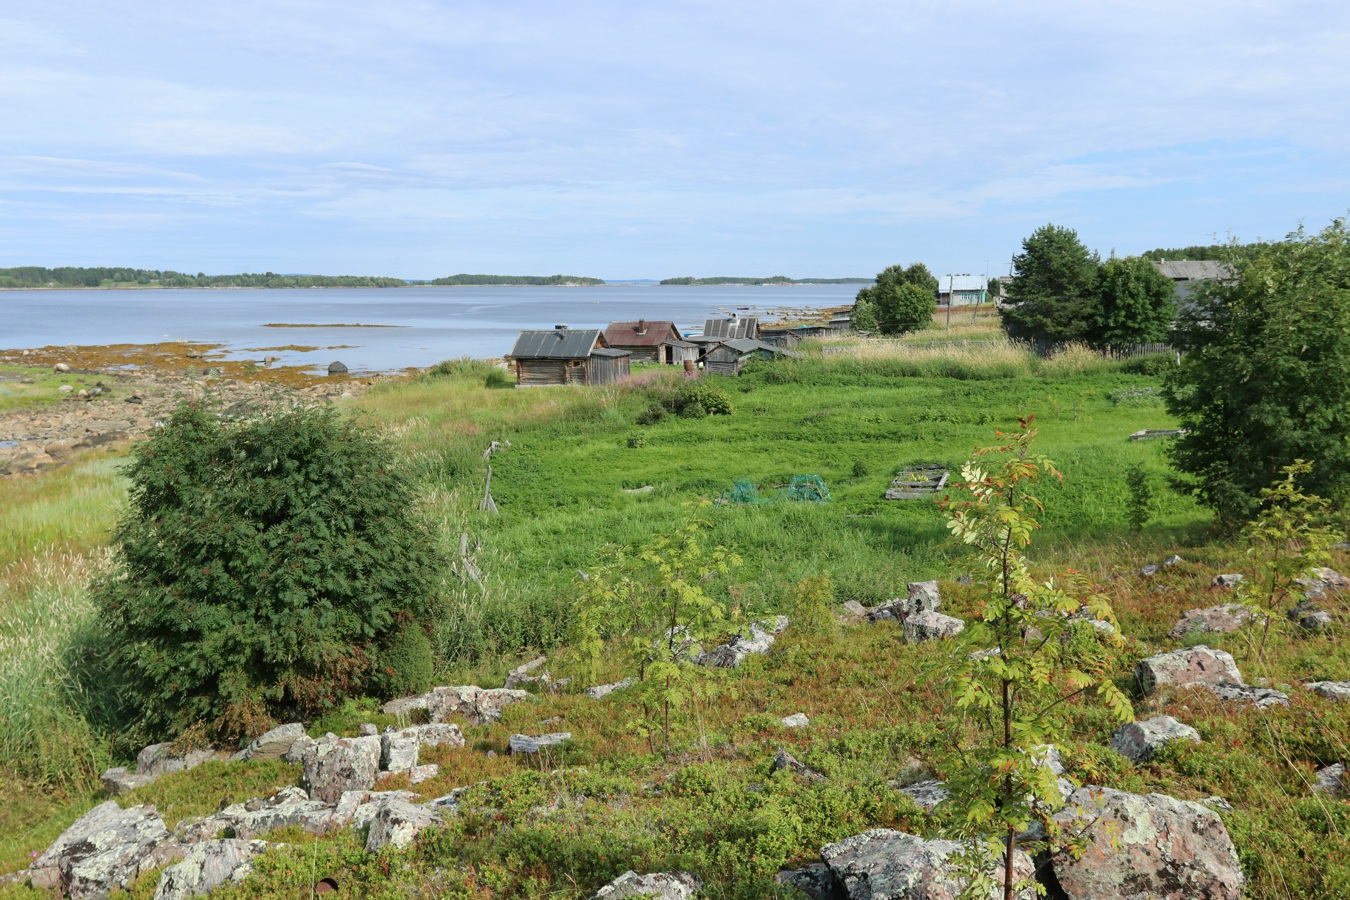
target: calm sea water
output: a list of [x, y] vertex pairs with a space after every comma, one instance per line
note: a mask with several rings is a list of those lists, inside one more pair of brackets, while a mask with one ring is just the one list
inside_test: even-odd
[[[385, 289], [54, 291], [0, 291], [0, 349], [34, 348], [52, 345], [99, 345], [177, 340], [223, 345], [232, 358], [259, 358], [265, 351], [281, 357], [283, 364], [321, 367], [340, 359], [353, 371], [378, 372], [426, 366], [457, 357], [493, 358], [508, 353], [519, 330], [549, 328], [563, 322], [574, 328], [604, 327], [611, 320], [674, 320], [683, 332], [700, 330], [705, 318], [730, 314], [772, 316], [784, 311], [851, 304], [859, 285], [749, 286], [720, 287], [612, 285], [589, 287], [430, 287]], [[386, 328], [266, 328], [267, 323], [391, 325]], [[304, 351], [271, 349], [289, 345], [315, 347]]]

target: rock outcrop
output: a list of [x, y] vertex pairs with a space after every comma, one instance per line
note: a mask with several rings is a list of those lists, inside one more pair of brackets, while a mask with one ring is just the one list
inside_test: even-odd
[[245, 748], [230, 758], [242, 761], [259, 761], [281, 759], [286, 757], [298, 741], [307, 737], [303, 723], [289, 723], [272, 729], [254, 740]]
[[144, 805], [123, 809], [113, 800], [109, 800], [88, 812], [74, 823], [30, 866], [28, 873], [34, 887], [51, 891], [59, 890], [75, 900], [104, 900], [113, 889], [125, 889], [142, 873], [181, 857], [182, 849], [170, 836], [165, 824], [152, 805]]
[[458, 715], [474, 726], [500, 721], [503, 709], [508, 705], [529, 699], [531, 695], [526, 691], [507, 688], [484, 689], [475, 685], [464, 686], [438, 687], [427, 693], [389, 701], [382, 708], [385, 713], [405, 719], [417, 711], [424, 711], [430, 723], [444, 723], [450, 716]]
[[1217, 685], [1226, 683], [1243, 684], [1242, 676], [1231, 655], [1226, 652], [1201, 645], [1156, 655], [1140, 661], [1135, 667], [1135, 677], [1144, 695], [1151, 695], [1160, 686], [1188, 687]]
[[726, 644], [715, 647], [699, 656], [697, 660], [699, 665], [716, 668], [738, 668], [747, 656], [754, 654], [764, 654], [769, 652], [775, 642], [775, 638], [787, 628], [789, 621], [786, 616], [778, 616], [774, 619], [751, 623], [748, 635], [740, 634], [735, 636]]
[[1306, 683], [1304, 687], [1321, 697], [1328, 700], [1340, 702], [1350, 702], [1350, 681], [1318, 681]]
[[382, 748], [379, 736], [365, 736], [353, 738], [338, 738], [330, 733], [305, 755], [303, 782], [312, 799], [334, 804], [345, 791], [368, 790], [373, 787], [379, 774]]
[[560, 745], [572, 737], [571, 732], [558, 732], [532, 736], [528, 736], [521, 734], [512, 734], [509, 739], [509, 752], [514, 755], [521, 754], [537, 754], [546, 748]]
[[265, 852], [270, 845], [266, 841], [230, 840], [209, 840], [191, 847], [182, 861], [165, 869], [162, 874], [153, 900], [180, 900], [203, 895], [228, 882], [239, 884], [253, 871], [253, 858]]
[[380, 763], [384, 771], [396, 773], [410, 770], [418, 766], [421, 747], [429, 746], [464, 747], [465, 740], [459, 726], [452, 723], [436, 723], [425, 725], [411, 726], [397, 730], [388, 729], [380, 737], [381, 750]]
[[925, 610], [909, 615], [903, 622], [902, 628], [905, 640], [909, 643], [917, 643], [954, 637], [964, 629], [965, 623], [960, 619], [929, 610]]
[[1080, 858], [1065, 850], [1050, 858], [1054, 873], [1063, 894], [1071, 900], [1132, 900], [1146, 897], [1161, 900], [1240, 900], [1244, 880], [1237, 854], [1220, 816], [1204, 806], [1159, 794], [1138, 795], [1111, 789], [1091, 787], [1076, 789], [1063, 809], [1053, 817], [1064, 829], [1086, 829], [1087, 849]]
[[1110, 741], [1112, 749], [1135, 762], [1143, 762], [1151, 759], [1156, 751], [1171, 740], [1186, 740], [1199, 743], [1201, 739], [1199, 733], [1193, 728], [1170, 716], [1158, 716], [1150, 719], [1128, 723], [1117, 730]]
[[[946, 840], [926, 840], [906, 833], [888, 829], [873, 829], [821, 848], [821, 856], [850, 900], [956, 900], [967, 885], [953, 870], [947, 859], [961, 846], [958, 842]], [[1024, 852], [1017, 851], [1014, 860], [1015, 878], [1029, 881], [1034, 871], [1032, 861]], [[1029, 887], [1014, 894], [1020, 900], [1031, 900], [1036, 896], [1033, 888]], [[1003, 896], [1000, 888], [991, 898]]]
[[386, 846], [404, 849], [411, 845], [418, 834], [426, 828], [441, 823], [441, 816], [434, 810], [402, 801], [393, 801], [380, 805], [370, 823], [365, 847], [368, 852], [376, 852]]
[[625, 900], [629, 898], [644, 898], [648, 900], [685, 900], [694, 896], [702, 887], [702, 881], [690, 873], [657, 873], [641, 875], [629, 870], [599, 890], [591, 900]]
[[1180, 639], [1192, 634], [1229, 633], [1235, 632], [1254, 618], [1254, 614], [1250, 608], [1238, 603], [1229, 603], [1207, 608], [1186, 610], [1180, 619], [1169, 632], [1170, 637]]

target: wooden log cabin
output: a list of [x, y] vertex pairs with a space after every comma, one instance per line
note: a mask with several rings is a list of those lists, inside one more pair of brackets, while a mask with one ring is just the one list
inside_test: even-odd
[[612, 384], [630, 374], [630, 351], [609, 347], [599, 329], [570, 329], [562, 324], [550, 331], [522, 331], [507, 358], [515, 371], [517, 387], [526, 387], [571, 384], [594, 385]]
[[705, 368], [708, 373], [727, 376], [738, 376], [751, 359], [772, 359], [780, 356], [799, 357], [803, 354], [752, 339], [729, 339], [710, 347], [704, 358]]
[[657, 321], [639, 320], [635, 322], [610, 322], [603, 335], [610, 348], [630, 351], [632, 360], [679, 365], [687, 359], [697, 361], [697, 347], [684, 340], [675, 324], [670, 321]]

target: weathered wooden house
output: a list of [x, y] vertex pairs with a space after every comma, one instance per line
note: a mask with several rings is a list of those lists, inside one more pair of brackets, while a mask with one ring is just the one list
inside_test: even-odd
[[601, 385], [614, 383], [630, 373], [630, 351], [609, 347], [599, 329], [570, 329], [562, 324], [550, 331], [522, 331], [507, 358], [515, 370], [517, 387], [571, 384]]
[[610, 322], [603, 335], [610, 348], [630, 351], [632, 361], [644, 361], [679, 365], [686, 359], [697, 360], [697, 347], [684, 340], [674, 322], [640, 320], [635, 322]]
[[709, 348], [704, 357], [705, 371], [714, 374], [729, 376], [738, 376], [751, 359], [772, 359], [780, 356], [801, 357], [800, 353], [779, 347], [754, 339], [732, 339], [723, 341]]

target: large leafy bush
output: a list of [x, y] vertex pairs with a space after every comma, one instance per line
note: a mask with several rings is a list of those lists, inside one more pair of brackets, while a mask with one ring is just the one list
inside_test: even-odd
[[431, 646], [422, 628], [433, 611], [437, 580], [437, 554], [427, 528], [416, 514], [412, 488], [398, 471], [390, 449], [371, 431], [329, 410], [312, 408], [277, 409], [241, 423], [223, 420], [201, 405], [184, 405], [135, 452], [129, 469], [131, 505], [114, 534], [121, 555], [116, 573], [95, 586], [96, 595], [136, 717], [150, 734], [173, 733], [197, 724], [221, 740], [249, 736], [277, 720], [320, 713], [352, 695], [409, 691], [424, 687], [431, 674]]

